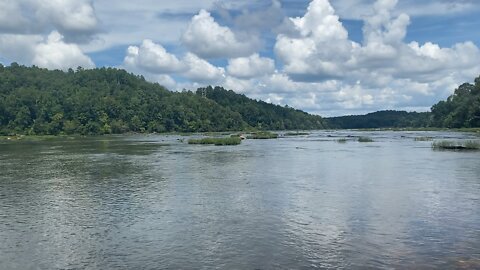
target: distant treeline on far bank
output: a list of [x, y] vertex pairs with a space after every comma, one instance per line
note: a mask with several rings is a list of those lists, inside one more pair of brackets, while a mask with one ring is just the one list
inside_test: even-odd
[[347, 129], [378, 128], [426, 128], [430, 127], [439, 128], [471, 128], [480, 127], [480, 76], [474, 80], [474, 84], [467, 83], [461, 84], [449, 98], [445, 101], [441, 101], [431, 107], [431, 112], [423, 112], [419, 113], [415, 112], [395, 111], [382, 111], [371, 113], [364, 115], [356, 115], [326, 118], [330, 128]]
[[442, 127], [449, 128], [480, 127], [480, 77], [476, 79], [474, 84], [464, 83], [446, 100], [435, 104], [430, 112], [421, 113], [397, 111], [382, 111], [360, 116], [349, 116], [324, 118], [285, 106], [275, 105], [253, 99], [219, 87], [211, 87], [201, 88], [196, 91], [173, 92], [156, 83], [147, 82], [143, 77], [128, 73], [124, 70], [111, 68], [101, 68], [89, 70], [81, 69], [64, 71], [43, 69], [36, 67], [27, 67], [12, 63], [8, 68], [0, 64], [0, 135], [24, 134], [29, 135], [88, 134], [118, 134], [130, 132], [160, 133], [165, 132], [197, 132], [259, 130], [307, 130], [333, 128], [384, 128], [407, 127]]

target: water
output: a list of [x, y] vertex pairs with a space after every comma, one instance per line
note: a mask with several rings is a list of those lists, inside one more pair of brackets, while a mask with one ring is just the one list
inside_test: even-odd
[[[62, 138], [37, 142], [19, 141], [0, 141], [0, 269], [299, 269], [378, 268], [383, 269], [428, 268], [480, 268], [480, 152], [433, 151], [430, 142], [413, 141], [418, 136], [459, 139], [478, 138], [473, 135], [456, 133], [416, 132], [382, 132], [362, 133], [344, 131], [340, 132], [315, 132], [307, 136], [285, 137], [275, 140], [246, 140], [239, 146], [216, 147], [185, 144], [186, 136], [120, 136], [88, 138]], [[346, 143], [337, 143], [336, 138], [348, 136], [372, 136], [374, 143], [358, 143], [353, 138]]]

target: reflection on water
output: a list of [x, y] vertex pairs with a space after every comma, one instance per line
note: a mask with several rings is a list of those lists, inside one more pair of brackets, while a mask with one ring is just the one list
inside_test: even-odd
[[[182, 268], [263, 269], [357, 268], [480, 268], [480, 152], [431, 151], [430, 142], [418, 142], [413, 140], [417, 135], [441, 138], [466, 139], [468, 135], [457, 133], [372, 132], [368, 133], [343, 132], [316, 132], [308, 136], [290, 137], [264, 141], [246, 140], [240, 146], [226, 147], [187, 145], [178, 136], [130, 136], [60, 139], [36, 142], [0, 142], [0, 269], [136, 269]], [[374, 138], [374, 143], [358, 143], [353, 139], [361, 135]], [[336, 139], [350, 135], [352, 139], [344, 144], [337, 143]]]

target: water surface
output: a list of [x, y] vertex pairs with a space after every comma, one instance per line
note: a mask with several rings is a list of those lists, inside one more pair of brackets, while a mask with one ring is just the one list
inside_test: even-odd
[[[187, 137], [161, 135], [76, 138], [61, 138], [43, 141], [0, 141], [0, 269], [299, 269], [378, 268], [382, 269], [427, 268], [480, 268], [480, 152], [433, 151], [430, 142], [415, 141], [414, 137], [429, 136], [439, 139], [479, 139], [474, 134], [423, 132], [385, 132], [323, 131], [304, 136], [284, 137], [274, 140], [247, 140], [238, 146], [221, 147], [185, 144]], [[355, 136], [371, 136], [374, 143], [358, 143]], [[347, 143], [337, 143], [337, 138], [348, 138]]]

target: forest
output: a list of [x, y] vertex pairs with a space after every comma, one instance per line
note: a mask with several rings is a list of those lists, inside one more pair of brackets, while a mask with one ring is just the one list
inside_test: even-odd
[[469, 128], [480, 127], [480, 76], [474, 80], [474, 84], [466, 83], [462, 84], [455, 90], [454, 94], [448, 97], [446, 101], [441, 101], [430, 108], [432, 112], [431, 125], [436, 127], [457, 128]]
[[119, 134], [129, 132], [143, 133], [233, 131], [254, 129], [259, 130], [300, 129], [321, 129], [327, 127], [322, 117], [289, 108], [254, 100], [219, 87], [214, 88], [210, 87], [206, 88], [206, 96], [201, 89], [194, 91], [173, 92], [156, 83], [147, 82], [144, 77], [128, 73], [124, 70], [112, 68], [102, 68], [87, 70], [80, 68], [65, 71], [44, 69], [36, 67], [26, 67], [14, 63], [6, 67], [0, 64], [0, 135], [13, 135], [17, 134], [36, 135], [80, 134], [84, 135], [103, 134]]
[[450, 97], [433, 105], [430, 112], [381, 111], [367, 114], [325, 118], [288, 107], [270, 104], [262, 101], [254, 100], [221, 87], [212, 87], [200, 88], [195, 91], [172, 92], [157, 83], [147, 82], [144, 77], [132, 74], [120, 69], [110, 68], [101, 68], [86, 70], [79, 68], [66, 71], [44, 69], [36, 67], [26, 67], [14, 63], [6, 67], [0, 64], [0, 135], [4, 135], [113, 134], [132, 132], [147, 133], [180, 132], [202, 132], [256, 130], [305, 130], [330, 128], [341, 129], [427, 127], [450, 128], [465, 128], [480, 127], [480, 76], [474, 80], [474, 84], [466, 83], [459, 86]]
[[403, 128], [407, 127], [411, 128], [428, 127], [430, 122], [431, 114], [430, 112], [411, 112], [401, 111], [388, 110], [384, 111], [380, 111], [371, 113], [364, 115], [353, 115], [337, 117], [325, 118], [331, 128], [342, 129], [355, 129], [378, 128]]

